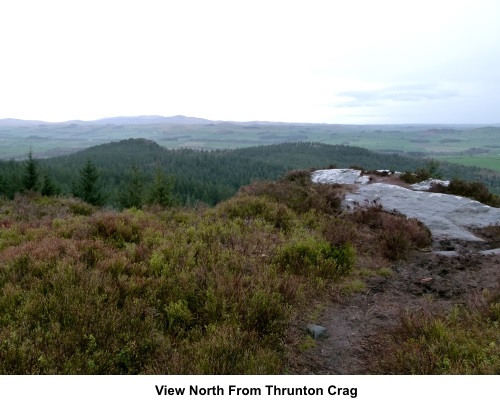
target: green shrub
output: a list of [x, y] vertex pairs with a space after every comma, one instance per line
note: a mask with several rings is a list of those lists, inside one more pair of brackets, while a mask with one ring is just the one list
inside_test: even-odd
[[224, 324], [209, 325], [203, 338], [190, 347], [184, 354], [184, 363], [180, 372], [193, 374], [216, 375], [252, 375], [280, 374], [283, 367], [283, 358], [282, 354], [260, 344], [259, 337], [234, 325], [222, 323]]
[[461, 179], [453, 179], [448, 186], [437, 184], [433, 185], [431, 191], [467, 197], [493, 207], [500, 207], [500, 197], [489, 192], [488, 188], [483, 184], [479, 182], [467, 182]]
[[312, 183], [310, 177], [310, 173], [303, 171], [293, 171], [279, 181], [275, 182], [262, 182], [254, 183], [241, 189], [239, 194], [258, 196], [264, 196], [284, 205], [296, 212], [300, 214], [308, 212], [312, 210], [329, 214], [338, 214], [341, 210], [342, 195], [341, 194], [342, 186], [336, 185], [320, 184]]
[[500, 345], [498, 345], [498, 306], [497, 297], [480, 307], [471, 306], [464, 308], [457, 307], [446, 317], [433, 315], [429, 312], [423, 310], [410, 313], [406, 313], [401, 316], [399, 326], [391, 332], [380, 349], [387, 355], [373, 360], [371, 371], [377, 373], [434, 375], [435, 374], [481, 374], [496, 375], [500, 373]]
[[89, 221], [90, 224], [95, 227], [97, 236], [117, 247], [123, 247], [127, 243], [135, 243], [139, 242], [141, 229], [138, 223], [136, 223], [129, 214], [123, 213], [119, 214], [111, 213], [98, 213], [91, 217]]
[[221, 203], [217, 207], [218, 211], [221, 215], [226, 216], [230, 219], [239, 218], [246, 220], [251, 220], [259, 218], [273, 224], [276, 228], [286, 230], [290, 228], [291, 223], [295, 216], [286, 206], [273, 201], [265, 197], [244, 196], [240, 196]]
[[332, 278], [344, 275], [350, 272], [355, 262], [355, 252], [353, 247], [349, 244], [342, 246], [332, 246], [323, 240], [319, 240], [309, 235], [305, 236], [287, 243], [279, 249], [276, 255], [275, 262], [280, 269], [290, 272], [294, 274], [319, 276], [328, 278]]
[[165, 306], [166, 317], [167, 321], [167, 330], [171, 333], [175, 335], [179, 334], [183, 331], [190, 327], [193, 321], [193, 315], [189, 309], [186, 300], [179, 300], [175, 302], [171, 302]]
[[440, 163], [435, 160], [430, 160], [425, 166], [413, 172], [406, 171], [399, 176], [404, 181], [410, 184], [414, 184], [415, 183], [424, 181], [432, 178], [435, 179], [441, 179], [442, 175], [439, 170]]

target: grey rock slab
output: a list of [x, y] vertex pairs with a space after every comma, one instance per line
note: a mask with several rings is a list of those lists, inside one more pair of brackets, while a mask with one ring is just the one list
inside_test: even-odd
[[410, 218], [417, 218], [428, 227], [435, 238], [452, 238], [473, 241], [483, 241], [472, 233], [466, 228], [471, 227], [483, 227], [493, 224], [500, 223], [500, 208], [494, 208], [464, 197], [445, 194], [411, 190], [395, 185], [380, 183], [373, 183], [359, 186], [355, 192], [346, 194], [344, 202], [347, 208], [353, 208], [357, 205], [365, 205], [369, 202], [376, 201], [380, 203], [386, 211], [396, 210]]
[[355, 184], [360, 184], [365, 185], [363, 184], [368, 184], [371, 180], [370, 176], [364, 175], [359, 177], [355, 180]]
[[319, 170], [315, 171], [311, 174], [311, 178], [312, 182], [326, 184], [354, 184], [361, 174], [361, 170], [347, 169], [326, 169], [324, 170]]

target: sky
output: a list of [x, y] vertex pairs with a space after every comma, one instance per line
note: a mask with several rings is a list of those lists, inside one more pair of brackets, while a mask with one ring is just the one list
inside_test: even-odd
[[416, 0], [327, 0], [282, 1], [164, 0], [0, 0], [0, 118], [32, 119], [57, 122], [75, 119], [89, 120], [117, 116], [156, 115], [184, 115], [216, 120], [367, 124], [433, 123], [479, 124], [500, 124], [500, 1], [494, 0]]

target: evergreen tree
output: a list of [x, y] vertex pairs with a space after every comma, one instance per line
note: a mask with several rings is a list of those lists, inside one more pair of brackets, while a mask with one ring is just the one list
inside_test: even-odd
[[37, 161], [33, 157], [31, 148], [27, 155], [28, 159], [25, 163], [25, 169], [23, 177], [23, 186], [25, 190], [32, 191], [36, 191], [38, 188], [38, 179], [39, 175], [38, 170], [38, 165]]
[[119, 194], [119, 201], [120, 205], [124, 208], [132, 208], [130, 207], [141, 208], [143, 201], [144, 181], [144, 176], [136, 165], [133, 165], [132, 170], [127, 179], [122, 189]]
[[0, 172], [0, 196], [7, 196], [8, 194], [7, 186], [7, 182], [4, 178], [2, 174]]
[[427, 163], [426, 168], [429, 173], [429, 177], [432, 178], [437, 179], [441, 179], [443, 174], [439, 171], [440, 163], [439, 161], [432, 159]]
[[44, 173], [43, 185], [41, 191], [42, 195], [45, 196], [52, 196], [57, 194], [58, 193], [55, 185], [49, 175], [46, 173], [45, 175]]
[[98, 183], [99, 177], [99, 173], [96, 167], [89, 158], [80, 173], [80, 177], [78, 182], [75, 187], [74, 194], [78, 197], [82, 199], [86, 202], [93, 205], [101, 205], [105, 202], [102, 194], [100, 190], [100, 186]]
[[171, 177], [167, 178], [162, 170], [158, 167], [156, 171], [154, 180], [149, 193], [147, 200], [148, 204], [157, 204], [163, 207], [168, 207], [173, 205], [174, 201], [172, 193], [173, 187], [173, 178]]

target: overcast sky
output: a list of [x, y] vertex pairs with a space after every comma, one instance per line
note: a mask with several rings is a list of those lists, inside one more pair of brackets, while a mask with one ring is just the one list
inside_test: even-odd
[[47, 121], [84, 120], [127, 115], [185, 115], [217, 120], [251, 121], [255, 120], [357, 124], [378, 123], [500, 123], [500, 1], [354, 0], [305, 1], [135, 0], [0, 0], [0, 118], [38, 119]]

